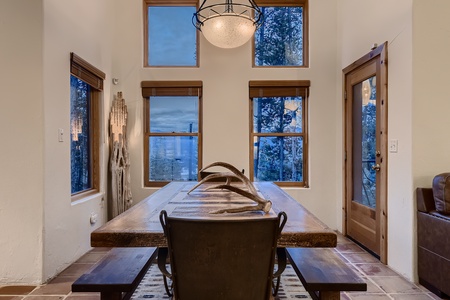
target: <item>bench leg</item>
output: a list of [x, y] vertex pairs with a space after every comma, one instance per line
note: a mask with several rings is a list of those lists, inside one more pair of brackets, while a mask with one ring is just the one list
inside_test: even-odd
[[318, 292], [318, 298], [321, 300], [340, 300], [340, 291], [320, 291], [322, 292]]
[[122, 292], [101, 292], [100, 295], [100, 299], [103, 300], [122, 300]]

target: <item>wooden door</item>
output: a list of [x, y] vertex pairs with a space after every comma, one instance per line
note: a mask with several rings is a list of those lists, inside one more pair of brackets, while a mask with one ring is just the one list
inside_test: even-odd
[[343, 70], [344, 78], [345, 124], [345, 203], [344, 207], [345, 217], [345, 222], [344, 226], [346, 235], [350, 237], [380, 258], [382, 262], [387, 263], [386, 243], [387, 197], [387, 73], [386, 49], [387, 44], [383, 44]]

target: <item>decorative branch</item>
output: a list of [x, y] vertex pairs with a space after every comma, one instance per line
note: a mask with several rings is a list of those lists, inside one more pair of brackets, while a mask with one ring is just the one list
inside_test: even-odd
[[118, 92], [116, 99], [113, 101], [110, 114], [110, 168], [112, 180], [111, 185], [112, 207], [112, 217], [116, 216], [128, 209], [132, 203], [132, 198], [130, 184], [130, 163], [126, 133], [127, 115], [127, 106], [125, 105], [125, 101], [122, 97], [122, 93]]
[[[232, 172], [220, 172], [211, 174], [207, 176], [187, 192], [190, 193], [201, 185], [213, 179], [222, 178], [226, 179], [226, 182], [209, 187], [205, 190], [218, 189], [226, 189], [241, 195], [257, 203], [257, 205], [246, 206], [242, 207], [223, 209], [209, 212], [213, 214], [230, 213], [237, 213], [241, 212], [261, 210], [268, 214], [272, 206], [271, 201], [266, 200], [259, 196], [257, 190], [249, 179], [236, 168], [230, 164], [223, 162], [216, 162], [207, 166], [199, 171], [201, 172], [209, 168], [216, 166], [224, 167]], [[241, 181], [248, 190], [248, 191], [242, 189], [235, 186], [231, 185], [231, 179], [237, 179]]]

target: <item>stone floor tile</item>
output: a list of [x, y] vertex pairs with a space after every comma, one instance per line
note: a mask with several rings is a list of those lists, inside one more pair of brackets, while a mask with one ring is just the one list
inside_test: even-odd
[[341, 298], [339, 299], [344, 300], [351, 300], [350, 296], [345, 293], [346, 292], [341, 292], [340, 295]]
[[342, 244], [338, 244], [336, 248], [337, 251], [343, 253], [363, 253], [365, 252], [362, 248], [357, 245], [353, 243], [346, 243]]
[[398, 274], [385, 265], [381, 263], [370, 263], [368, 264], [354, 264], [367, 276], [398, 276]]
[[390, 293], [392, 294], [388, 294], [395, 300], [429, 300], [434, 299], [429, 296], [429, 295], [425, 293], [417, 294], [396, 294]]
[[75, 262], [78, 263], [88, 263], [92, 264], [96, 263], [101, 260], [100, 259], [104, 257], [105, 253], [106, 252], [88, 252], [88, 253], [84, 255], [79, 259]]
[[71, 265], [59, 274], [58, 276], [76, 276], [78, 277], [85, 273], [93, 266], [93, 264], [79, 263], [75, 263]]
[[365, 280], [367, 285], [367, 293], [384, 293], [384, 291], [377, 285], [372, 281], [371, 280], [366, 278]]
[[381, 289], [387, 293], [396, 293], [413, 294], [422, 293], [422, 290], [416, 285], [399, 276], [393, 277], [395, 276], [389, 277], [377, 277], [375, 276], [371, 278]]
[[100, 294], [96, 295], [83, 295], [71, 294], [64, 300], [100, 300]]
[[392, 300], [387, 294], [383, 293], [377, 294], [359, 293], [351, 293], [353, 294], [349, 294], [351, 300]]
[[0, 295], [26, 295], [32, 291], [37, 287], [33, 285], [34, 286], [25, 285], [27, 286], [22, 285], [18, 285], [12, 286], [0, 286]]
[[36, 296], [28, 296], [25, 298], [23, 299], [28, 300], [63, 300], [66, 296], [47, 295], [40, 295]]
[[368, 253], [351, 253], [341, 252], [340, 254], [351, 263], [378, 263], [380, 262], [377, 258], [372, 255]]
[[53, 282], [55, 283], [51, 283], [44, 285], [40, 286], [32, 292], [31, 291], [30, 295], [67, 295], [71, 290], [71, 282], [70, 284], [66, 282], [58, 282], [60, 283]]
[[109, 247], [96, 247], [92, 248], [89, 252], [90, 253], [98, 252], [105, 253], [109, 252], [112, 249]]
[[341, 234], [337, 233], [337, 243], [340, 244], [354, 244], [354, 242], [348, 238], [344, 236]]

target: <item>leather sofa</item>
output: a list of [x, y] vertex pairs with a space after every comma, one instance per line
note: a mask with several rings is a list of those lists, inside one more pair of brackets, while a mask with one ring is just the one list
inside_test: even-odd
[[439, 296], [445, 298], [450, 295], [450, 173], [444, 173], [436, 176], [433, 180], [432, 188], [416, 188], [417, 212], [417, 231], [418, 253], [418, 269], [419, 283], [427, 288]]

